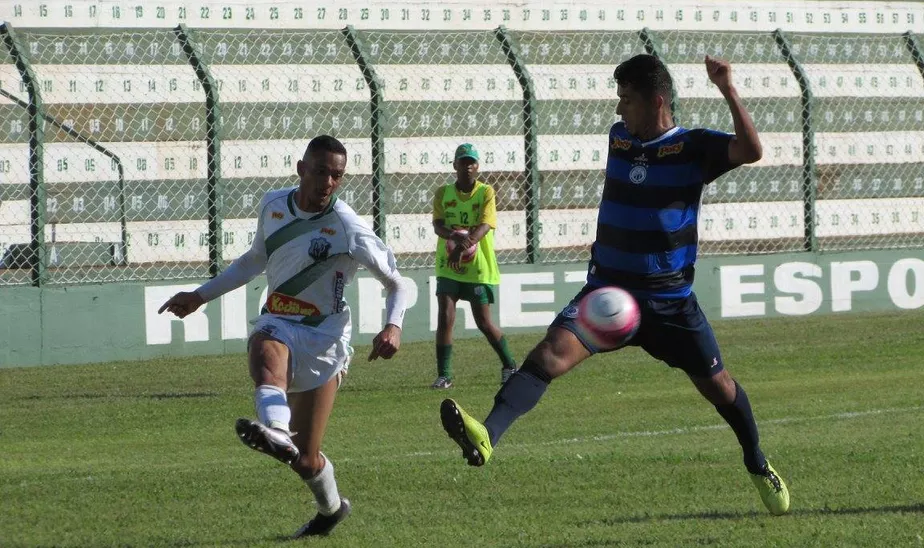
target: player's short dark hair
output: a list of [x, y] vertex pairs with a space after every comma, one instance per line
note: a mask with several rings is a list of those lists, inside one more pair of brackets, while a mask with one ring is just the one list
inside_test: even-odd
[[614, 77], [619, 85], [628, 86], [639, 92], [642, 96], [649, 99], [659, 94], [670, 100], [673, 90], [672, 78], [665, 64], [655, 56], [647, 54], [639, 54], [619, 64], [614, 71]]
[[345, 157], [347, 155], [347, 151], [343, 143], [334, 137], [327, 135], [320, 135], [312, 139], [307, 146], [304, 156], [304, 158], [318, 151], [327, 152], [344, 155]]

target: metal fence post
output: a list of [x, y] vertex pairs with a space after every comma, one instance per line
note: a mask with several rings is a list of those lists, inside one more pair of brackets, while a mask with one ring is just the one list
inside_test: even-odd
[[382, 128], [382, 119], [383, 113], [382, 102], [383, 98], [382, 91], [384, 85], [367, 59], [368, 55], [367, 50], [351, 24], [342, 30], [345, 36], [351, 51], [370, 91], [370, 132], [372, 161], [372, 200], [373, 230], [378, 237], [386, 240], [386, 217], [384, 184], [385, 178], [385, 157], [384, 134]]
[[539, 169], [538, 125], [537, 116], [537, 101], [534, 84], [521, 56], [516, 41], [505, 26], [501, 26], [496, 29], [495, 34], [520, 85], [523, 93], [524, 162], [527, 183], [526, 194], [526, 242], [527, 262], [533, 264], [540, 262], [539, 213], [539, 194], [541, 183], [541, 177]]
[[29, 257], [32, 273], [32, 285], [41, 287], [47, 280], [48, 253], [45, 244], [46, 203], [47, 193], [44, 177], [44, 110], [40, 90], [29, 62], [25, 55], [25, 51], [10, 24], [4, 22], [0, 27], [0, 34], [14, 62], [28, 93], [29, 101], [26, 106], [28, 115], [29, 139], [30, 212], [30, 253]]
[[208, 224], [209, 274], [213, 277], [221, 272], [223, 263], [223, 243], [222, 239], [223, 209], [223, 190], [221, 182], [221, 117], [218, 88], [211, 74], [192, 40], [186, 26], [180, 23], [174, 31], [205, 93], [206, 125], [207, 210]]
[[789, 41], [780, 29], [773, 31], [773, 35], [784, 58], [800, 86], [802, 110], [802, 144], [803, 154], [802, 175], [804, 228], [803, 247], [805, 251], [817, 251], [816, 216], [817, 170], [815, 162], [815, 141], [813, 119], [813, 107], [814, 101], [808, 77], [804, 69], [794, 56]]

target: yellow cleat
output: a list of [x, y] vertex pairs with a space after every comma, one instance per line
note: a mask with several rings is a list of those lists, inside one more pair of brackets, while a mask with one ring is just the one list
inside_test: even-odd
[[764, 504], [771, 514], [779, 516], [787, 513], [790, 508], [790, 498], [788, 488], [782, 479], [771, 465], [767, 461], [764, 474], [750, 474], [752, 480], [759, 493]]
[[470, 416], [452, 399], [444, 399], [441, 405], [440, 415], [443, 428], [452, 440], [456, 442], [463, 451], [463, 455], [470, 466], [483, 466], [489, 459], [493, 451], [488, 432], [485, 426]]

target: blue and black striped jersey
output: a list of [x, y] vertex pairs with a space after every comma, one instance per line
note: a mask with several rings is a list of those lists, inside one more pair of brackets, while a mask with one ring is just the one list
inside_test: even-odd
[[728, 160], [728, 145], [733, 135], [712, 130], [675, 127], [654, 140], [642, 142], [629, 134], [621, 121], [611, 127], [604, 190], [599, 210], [596, 238], [593, 244], [587, 280], [593, 286], [617, 285], [644, 299], [667, 299], [684, 297], [691, 293], [698, 242], [697, 224], [703, 187], [736, 166]]

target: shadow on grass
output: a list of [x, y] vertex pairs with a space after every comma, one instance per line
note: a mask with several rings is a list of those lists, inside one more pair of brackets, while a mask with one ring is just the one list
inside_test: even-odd
[[155, 400], [174, 399], [189, 399], [218, 397], [220, 394], [216, 392], [192, 392], [188, 393], [168, 392], [168, 393], [138, 394], [116, 394], [94, 393], [61, 394], [53, 395], [32, 395], [15, 399], [26, 400], [43, 400], [66, 399], [151, 399]]
[[293, 541], [290, 535], [271, 535], [269, 536], [250, 538], [244, 538], [236, 540], [214, 541], [216, 540], [206, 541], [180, 540], [159, 544], [162, 546], [179, 547], [216, 546], [250, 546], [264, 544], [281, 544]]
[[[649, 523], [661, 521], [708, 520], [727, 520], [748, 519], [760, 517], [772, 517], [767, 512], [750, 511], [746, 512], [706, 512], [678, 514], [661, 514], [608, 518], [583, 522], [582, 525], [604, 524], [608, 526], [635, 523]], [[787, 515], [794, 516], [825, 516], [903, 513], [924, 513], [924, 503], [875, 507], [819, 508], [794, 509]]]

